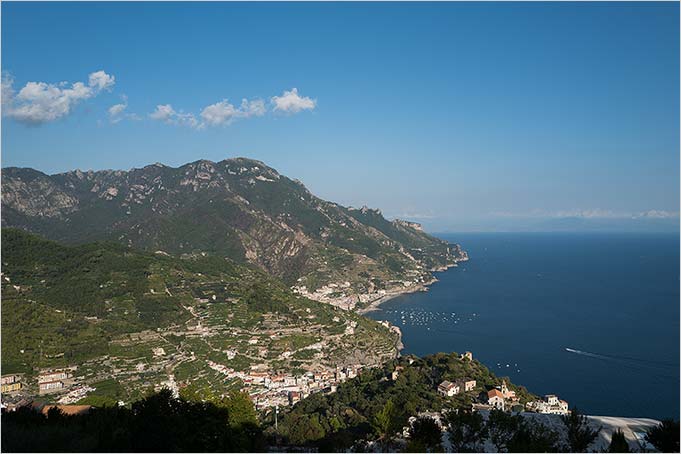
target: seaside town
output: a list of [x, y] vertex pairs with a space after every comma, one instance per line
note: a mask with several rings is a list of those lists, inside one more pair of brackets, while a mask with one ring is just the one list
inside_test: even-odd
[[[263, 365], [254, 366], [247, 372], [238, 371], [208, 360], [209, 367], [223, 375], [227, 381], [237, 379], [243, 384], [240, 390], [249, 394], [257, 410], [293, 405], [314, 392], [332, 393], [336, 391], [338, 385], [347, 380], [356, 377], [362, 366], [358, 365], [339, 368], [334, 371], [323, 369], [299, 375], [294, 375], [283, 373], [272, 373]], [[8, 374], [2, 376], [2, 410], [13, 411], [22, 406], [32, 405], [36, 402], [48, 402], [65, 406], [73, 405], [97, 389], [82, 383], [82, 377], [73, 377], [78, 368], [73, 367], [41, 370], [38, 375], [36, 383], [27, 383], [23, 374]], [[177, 383], [171, 375], [167, 380], [156, 386], [157, 391], [164, 387], [170, 389], [176, 397], [180, 389], [188, 383]], [[38, 395], [34, 396], [30, 389], [37, 383]]]
[[[341, 383], [358, 376], [364, 367], [360, 364], [333, 369], [323, 368], [297, 375], [288, 373], [274, 373], [263, 364], [255, 365], [247, 371], [239, 371], [208, 359], [208, 366], [229, 381], [236, 381], [241, 384], [239, 389], [249, 395], [257, 410], [266, 410], [270, 408], [291, 406], [313, 393], [334, 393]], [[24, 406], [31, 406], [39, 410], [56, 406], [66, 412], [85, 412], [90, 406], [76, 404], [97, 389], [85, 383], [76, 366], [62, 368], [41, 369], [33, 382], [28, 382], [24, 374], [8, 374], [2, 376], [2, 411], [12, 411]], [[565, 415], [569, 413], [568, 403], [554, 395], [546, 395], [543, 400], [527, 402], [523, 407], [514, 390], [510, 390], [505, 380], [498, 386], [486, 390], [480, 388], [475, 379], [463, 379], [454, 382], [445, 380], [438, 384], [436, 392], [445, 398], [466, 394], [473, 396], [472, 411], [488, 411], [493, 409], [518, 412], [525, 411], [543, 414]], [[168, 387], [177, 397], [181, 388], [189, 383], [175, 381], [175, 376], [171, 375], [167, 379], [156, 385], [155, 391]], [[405, 367], [398, 365], [385, 379], [395, 381]], [[460, 355], [460, 361], [473, 361], [473, 354], [468, 351]], [[166, 353], [157, 349], [154, 353], [158, 355]], [[38, 394], [33, 396], [36, 385]], [[409, 365], [414, 360], [409, 358]], [[126, 405], [121, 401], [118, 405]]]

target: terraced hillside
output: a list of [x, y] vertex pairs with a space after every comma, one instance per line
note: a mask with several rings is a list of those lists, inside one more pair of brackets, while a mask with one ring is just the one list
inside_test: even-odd
[[94, 387], [100, 393], [126, 401], [139, 397], [148, 388], [164, 385], [175, 389], [189, 383], [219, 391], [241, 387], [254, 369], [291, 376], [334, 371], [344, 366], [380, 364], [396, 355], [397, 334], [384, 326], [355, 314], [293, 294], [285, 285], [263, 272], [220, 257], [201, 254], [187, 254], [180, 258], [161, 253], [143, 253], [115, 243], [92, 243], [76, 246], [64, 246], [17, 229], [2, 229], [2, 373], [26, 372], [28, 387], [35, 387], [34, 375], [41, 368], [75, 365], [78, 384]]

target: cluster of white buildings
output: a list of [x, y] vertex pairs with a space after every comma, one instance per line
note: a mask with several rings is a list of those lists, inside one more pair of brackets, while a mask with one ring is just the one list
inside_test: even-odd
[[[352, 289], [350, 282], [334, 283], [327, 284], [312, 291], [304, 285], [298, 285], [291, 287], [292, 291], [313, 300], [329, 304], [343, 309], [350, 310], [354, 309], [358, 303], [363, 304], [370, 303], [391, 294], [396, 294], [403, 293], [406, 289], [417, 288], [426, 282], [423, 276], [414, 276], [413, 280], [398, 280], [387, 282], [386, 285], [388, 289], [379, 289], [375, 288], [373, 283], [369, 282], [369, 287], [366, 291], [359, 293]], [[301, 282], [302, 278], [297, 281]], [[420, 264], [417, 268], [421, 268]]]
[[38, 382], [39, 394], [45, 394], [60, 391], [69, 386], [71, 383], [72, 372], [76, 370], [75, 365], [70, 367], [55, 369], [45, 369], [41, 371], [38, 376]]
[[[350, 282], [347, 281], [339, 284], [331, 283], [323, 286], [311, 292], [305, 285], [292, 287], [293, 292], [314, 300], [330, 304], [343, 309], [349, 310], [353, 309], [358, 302], [365, 303], [376, 298], [370, 294], [362, 294], [358, 295], [353, 293]], [[381, 290], [383, 295], [385, 294], [385, 290]]]
[[545, 396], [543, 400], [534, 401], [526, 403], [526, 409], [537, 413], [565, 415], [569, 414], [568, 405], [566, 401], [560, 399], [555, 395], [550, 394]]
[[[75, 402], [85, 397], [87, 393], [95, 389], [86, 386], [73, 389], [76, 381], [72, 376], [76, 369], [75, 365], [70, 367], [45, 369], [40, 370], [37, 377], [38, 393], [40, 395], [55, 393], [67, 393], [59, 398], [59, 403], [67, 404]], [[32, 387], [27, 386], [26, 379], [23, 374], [8, 374], [2, 376], [0, 380], [2, 387], [2, 402], [1, 407], [9, 411], [31, 402]]]
[[243, 383], [242, 391], [249, 394], [257, 409], [279, 406], [292, 405], [311, 394], [317, 392], [335, 392], [338, 385], [346, 380], [356, 377], [361, 367], [360, 365], [348, 366], [331, 371], [327, 370], [308, 372], [302, 375], [273, 374], [259, 366], [253, 366], [249, 372], [239, 371], [208, 360], [208, 366], [230, 379], [240, 379]]
[[[474, 391], [477, 385], [476, 380], [464, 378], [455, 382], [453, 382], [446, 380], [442, 382], [438, 385], [437, 392], [444, 397], [452, 397], [459, 394]], [[473, 357], [472, 352], [467, 351], [460, 355], [460, 359], [472, 361]]]
[[503, 380], [501, 386], [497, 386], [481, 396], [481, 400], [486, 404], [488, 408], [492, 408], [500, 410], [504, 410], [513, 405], [519, 403], [519, 399], [514, 391], [508, 388], [505, 380]]
[[0, 379], [1, 387], [1, 394], [9, 393], [13, 393], [21, 390], [23, 386], [22, 382], [23, 376], [22, 374], [9, 374], [5, 375], [2, 375]]
[[57, 400], [57, 403], [62, 404], [73, 404], [77, 402], [86, 397], [88, 393], [95, 391], [97, 389], [86, 385], [87, 386], [81, 386], [71, 390], [63, 396]]
[[[520, 400], [514, 391], [508, 388], [505, 379], [501, 385], [481, 394], [479, 400], [483, 404], [474, 404], [474, 409], [483, 410], [497, 409], [500, 410], [506, 410], [520, 403]], [[543, 400], [528, 402], [525, 406], [526, 411], [545, 414], [565, 415], [569, 414], [568, 403], [554, 395], [546, 395]]]
[[476, 380], [469, 380], [465, 379], [456, 382], [452, 382], [446, 380], [439, 384], [438, 389], [438, 393], [445, 397], [451, 397], [457, 395], [461, 393], [469, 392], [474, 390], [476, 386]]

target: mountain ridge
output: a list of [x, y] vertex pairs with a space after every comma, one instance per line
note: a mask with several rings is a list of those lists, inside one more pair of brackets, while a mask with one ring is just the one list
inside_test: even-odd
[[2, 169], [2, 226], [20, 228], [66, 244], [111, 240], [144, 250], [160, 250], [177, 255], [202, 252], [228, 257], [238, 262], [252, 264], [279, 278], [302, 293], [312, 296], [323, 286], [349, 283], [348, 290], [329, 297], [350, 306], [353, 301], [361, 306], [384, 290], [422, 285], [432, 279], [431, 271], [452, 266], [468, 257], [460, 247], [428, 235], [418, 224], [401, 220], [387, 221], [377, 209], [348, 207], [316, 197], [300, 181], [286, 177], [262, 162], [247, 158], [231, 158], [216, 162], [201, 159], [175, 168], [158, 163], [128, 170], [74, 170], [51, 175], [29, 168], [10, 167]]

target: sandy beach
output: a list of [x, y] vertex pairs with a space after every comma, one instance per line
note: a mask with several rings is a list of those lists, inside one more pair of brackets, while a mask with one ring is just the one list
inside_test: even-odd
[[365, 314], [373, 311], [378, 310], [379, 306], [384, 303], [388, 301], [401, 295], [406, 294], [413, 293], [421, 291], [428, 291], [428, 286], [432, 284], [438, 280], [434, 278], [429, 281], [425, 283], [416, 285], [415, 286], [405, 287], [403, 290], [388, 292], [384, 295], [370, 302], [368, 306], [358, 311], [359, 314]]

